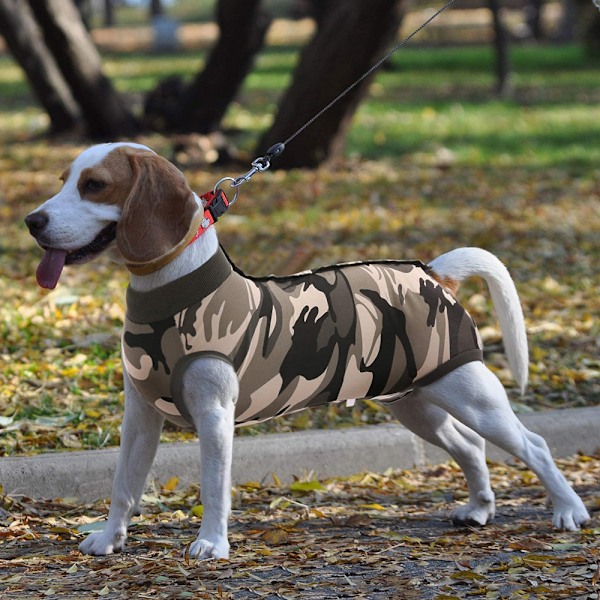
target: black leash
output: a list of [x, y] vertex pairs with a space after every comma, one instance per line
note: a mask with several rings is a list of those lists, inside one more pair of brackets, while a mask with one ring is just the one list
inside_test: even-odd
[[236, 192], [234, 197], [228, 204], [233, 204], [237, 198], [240, 186], [250, 180], [252, 176], [259, 172], [264, 172], [270, 168], [272, 159], [280, 155], [285, 149], [288, 144], [338, 102], [354, 88], [375, 71], [397, 51], [443, 12], [453, 4], [454, 0], [448, 0], [446, 3], [409, 35], [398, 43], [376, 63], [355, 81], [351, 84], [323, 108], [292, 134], [283, 142], [275, 144], [269, 148], [263, 156], [259, 156], [251, 162], [252, 168], [245, 174], [236, 178], [228, 177], [221, 179], [215, 186], [214, 193], [222, 181], [231, 181], [231, 187], [235, 188]]

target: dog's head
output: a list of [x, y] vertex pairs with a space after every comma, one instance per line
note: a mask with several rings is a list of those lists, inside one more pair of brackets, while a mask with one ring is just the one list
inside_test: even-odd
[[40, 286], [51, 289], [56, 286], [64, 265], [88, 262], [106, 250], [114, 261], [125, 263], [133, 272], [143, 273], [152, 272], [167, 262], [185, 246], [198, 227], [202, 216], [193, 194], [181, 172], [172, 164], [145, 146], [129, 143], [115, 143], [93, 146], [82, 152], [62, 175], [63, 185], [60, 191], [27, 216], [25, 220], [29, 230], [45, 253], [37, 269], [37, 279]]

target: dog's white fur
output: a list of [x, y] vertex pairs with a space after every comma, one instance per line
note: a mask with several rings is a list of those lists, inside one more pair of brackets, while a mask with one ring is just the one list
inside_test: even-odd
[[[480, 362], [471, 362], [460, 367], [428, 386], [416, 389], [408, 396], [388, 403], [391, 411], [407, 428], [426, 440], [445, 449], [464, 470], [469, 490], [469, 502], [452, 511], [454, 522], [483, 525], [495, 516], [495, 501], [485, 460], [484, 438], [524, 461], [540, 479], [547, 491], [554, 509], [553, 526], [575, 531], [590, 518], [584, 505], [555, 465], [544, 440], [524, 427], [511, 410], [504, 388], [490, 370]], [[235, 405], [238, 391], [236, 372], [222, 360], [199, 358], [185, 371], [183, 383], [184, 400], [197, 429], [201, 451], [201, 496], [204, 512], [199, 534], [188, 550], [191, 555], [200, 558], [226, 558], [229, 554], [227, 524], [231, 501], [231, 468]], [[126, 539], [128, 522], [139, 501], [158, 446], [163, 420], [141, 397], [125, 374], [125, 408], [119, 460], [114, 482], [108, 521], [104, 531], [92, 533], [79, 545], [83, 553], [101, 556], [122, 550]], [[37, 237], [41, 244], [71, 251], [88, 244], [109, 222], [118, 220], [121, 208], [110, 204], [99, 204], [81, 197], [77, 182], [83, 170], [99, 163], [120, 144], [105, 144], [85, 150], [73, 163], [61, 191], [31, 214], [43, 211], [48, 217], [48, 223]], [[475, 248], [462, 248], [440, 256], [430, 264], [439, 276], [457, 281], [473, 275], [482, 276], [489, 286], [503, 332], [509, 364], [522, 391], [527, 383], [527, 343], [523, 318], [516, 290], [506, 268], [491, 253]], [[214, 226], [171, 262], [154, 273], [130, 276], [133, 289], [146, 291], [176, 279], [195, 269], [213, 255], [218, 245], [216, 232]], [[113, 261], [124, 262], [115, 243], [107, 250]], [[133, 148], [148, 148], [130, 143]]]

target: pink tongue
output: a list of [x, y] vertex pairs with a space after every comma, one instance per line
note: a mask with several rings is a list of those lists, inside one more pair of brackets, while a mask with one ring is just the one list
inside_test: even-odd
[[53, 249], [48, 249], [45, 252], [37, 269], [36, 276], [38, 284], [43, 288], [54, 289], [58, 283], [68, 252], [63, 250]]

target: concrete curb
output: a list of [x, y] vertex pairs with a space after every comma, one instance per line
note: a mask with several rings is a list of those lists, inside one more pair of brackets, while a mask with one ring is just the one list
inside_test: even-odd
[[[322, 478], [347, 475], [365, 471], [381, 472], [391, 467], [404, 469], [447, 461], [448, 456], [445, 452], [425, 442], [400, 425], [376, 425], [349, 429], [308, 431], [285, 434], [272, 434], [253, 437], [236, 437], [234, 444], [233, 483], [269, 480], [273, 472], [283, 481], [290, 481], [294, 476], [313, 469]], [[78, 452], [64, 452], [26, 457], [6, 457], [0, 459], [0, 482], [5, 493], [41, 498], [76, 497], [83, 502], [109, 497], [119, 449], [107, 449]], [[564, 457], [580, 452], [590, 454], [600, 448], [600, 407], [555, 410], [517, 415], [524, 425], [545, 438], [555, 457]], [[160, 447], [150, 476], [164, 482], [170, 477], [177, 476], [183, 485], [198, 481], [199, 465], [198, 443], [165, 444]], [[488, 444], [488, 458], [498, 461], [507, 460], [511, 456]]]

